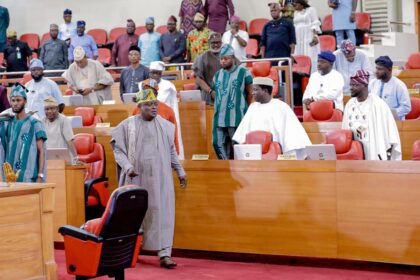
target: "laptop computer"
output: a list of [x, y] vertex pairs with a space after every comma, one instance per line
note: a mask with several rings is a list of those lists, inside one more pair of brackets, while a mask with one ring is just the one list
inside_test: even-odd
[[65, 106], [83, 106], [83, 96], [81, 95], [73, 95], [69, 96], [63, 96]]
[[130, 104], [134, 103], [133, 99], [136, 95], [136, 93], [124, 93], [123, 96], [123, 103], [126, 104]]
[[237, 160], [261, 160], [262, 158], [262, 146], [259, 144], [236, 144], [238, 145], [234, 145], [234, 159]]
[[305, 151], [306, 151], [307, 159], [310, 160], [336, 160], [337, 158], [335, 148], [333, 144], [318, 144], [316, 145], [306, 146]]
[[198, 102], [202, 101], [201, 92], [200, 90], [187, 90], [183, 91], [180, 91], [180, 98], [181, 102]]
[[83, 127], [83, 123], [82, 118], [81, 116], [68, 116], [67, 117], [70, 121], [73, 129], [74, 128], [81, 128]]
[[70, 159], [69, 150], [66, 148], [49, 148], [51, 149], [47, 149], [47, 160], [64, 160], [68, 163], [70, 163]]

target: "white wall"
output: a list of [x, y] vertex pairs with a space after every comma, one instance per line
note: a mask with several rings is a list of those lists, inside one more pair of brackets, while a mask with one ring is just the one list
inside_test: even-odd
[[415, 23], [416, 25], [415, 12], [415, 0], [402, 0], [402, 21], [408, 23], [412, 24], [408, 26], [403, 26], [403, 32], [408, 33], [416, 33], [416, 28]]
[[[178, 15], [181, 0], [120, 0], [116, 1], [106, 0], [1, 0], [0, 5], [8, 7], [11, 19], [10, 27], [16, 30], [18, 34], [27, 33], [35, 33], [42, 34], [48, 31], [50, 23], [56, 23], [60, 24], [62, 21], [62, 13], [65, 8], [70, 8], [73, 12], [73, 20], [84, 19], [87, 23], [87, 30], [94, 28], [103, 28], [109, 31], [112, 27], [125, 26], [126, 18], [131, 18], [135, 21], [137, 25], [144, 25], [145, 18], [152, 15], [155, 16], [157, 26], [165, 24], [167, 19], [171, 15]], [[238, 15], [248, 22], [253, 18], [264, 17], [269, 18], [270, 16], [266, 0], [233, 0]], [[320, 17], [322, 18], [331, 11], [327, 5], [327, 0], [310, 0], [310, 2], [318, 11]]]

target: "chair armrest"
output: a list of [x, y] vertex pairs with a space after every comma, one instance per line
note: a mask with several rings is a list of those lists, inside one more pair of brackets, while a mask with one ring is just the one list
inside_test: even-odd
[[67, 225], [59, 228], [59, 233], [64, 236], [67, 235], [71, 236], [78, 239], [86, 241], [92, 241], [98, 243], [102, 242], [103, 239], [89, 232], [79, 228], [73, 226]]
[[100, 177], [98, 178], [90, 179], [85, 181], [84, 185], [85, 189], [85, 201], [87, 202], [88, 195], [93, 185], [97, 183], [106, 182], [108, 181], [108, 178], [104, 177]]

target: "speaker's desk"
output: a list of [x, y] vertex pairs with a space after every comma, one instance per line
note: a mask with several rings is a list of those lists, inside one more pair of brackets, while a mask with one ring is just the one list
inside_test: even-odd
[[53, 232], [54, 184], [32, 184], [24, 183], [16, 184], [12, 187], [6, 187], [6, 183], [0, 183], [0, 203], [1, 207], [0, 216], [0, 279], [14, 280], [31, 279], [57, 279], [57, 269], [54, 257]]
[[420, 194], [420, 162], [348, 161], [187, 161], [183, 162], [188, 178], [188, 188], [180, 189], [176, 183], [176, 223], [174, 248], [183, 249], [277, 255], [315, 257], [399, 263], [420, 265], [420, 205], [418, 201]]

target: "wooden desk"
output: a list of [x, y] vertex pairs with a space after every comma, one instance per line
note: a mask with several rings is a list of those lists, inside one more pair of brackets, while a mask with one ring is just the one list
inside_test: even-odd
[[420, 70], [416, 69], [411, 69], [409, 70], [402, 70], [397, 77], [405, 83], [408, 88], [413, 88], [413, 85], [417, 83], [420, 83]]
[[14, 280], [31, 279], [57, 279], [57, 266], [54, 259], [53, 230], [54, 190], [54, 184], [16, 184], [12, 187], [6, 187], [6, 183], [0, 183], [0, 203], [1, 207], [0, 216], [0, 279]]
[[64, 225], [71, 225], [79, 227], [85, 222], [85, 206], [84, 181], [86, 166], [66, 166], [65, 161], [59, 160], [49, 160], [47, 163], [47, 183], [54, 183], [56, 187], [55, 191], [54, 210], [53, 221], [54, 225], [53, 230], [55, 242], [63, 242], [63, 237], [58, 232], [58, 228]]
[[176, 188], [176, 222], [174, 248], [197, 250], [329, 258], [374, 261], [420, 265], [420, 206], [416, 198], [420, 196], [420, 162], [344, 161], [320, 161], [315, 163], [308, 161], [187, 161], [183, 163], [189, 179], [189, 186], [185, 189]]

